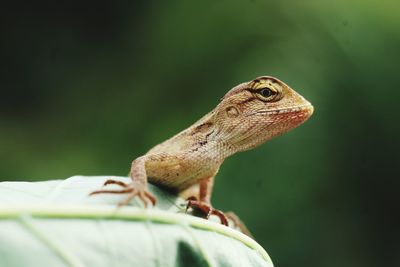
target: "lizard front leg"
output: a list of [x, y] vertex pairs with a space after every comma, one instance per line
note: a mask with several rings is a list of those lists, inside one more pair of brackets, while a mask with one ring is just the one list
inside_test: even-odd
[[[214, 177], [201, 180], [200, 183], [187, 190], [180, 195], [189, 196], [187, 205], [187, 209], [191, 207], [192, 208], [199, 210], [203, 213], [205, 218], [208, 219], [210, 215], [215, 215], [219, 217], [222, 224], [228, 226], [228, 218], [233, 222], [234, 226], [238, 227], [241, 232], [251, 237], [253, 237], [252, 235], [246, 226], [235, 213], [231, 212], [223, 212], [219, 210], [213, 208], [211, 204], [211, 195], [214, 181]], [[195, 196], [198, 195], [198, 198]]]
[[150, 201], [151, 205], [155, 205], [156, 201], [156, 197], [147, 191], [147, 183], [146, 160], [148, 160], [148, 156], [145, 155], [136, 159], [132, 163], [131, 168], [130, 175], [132, 182], [128, 184], [120, 181], [114, 180], [107, 180], [104, 184], [104, 186], [111, 184], [115, 184], [123, 187], [123, 189], [115, 190], [98, 190], [89, 194], [91, 195], [107, 193], [118, 194], [128, 194], [128, 196], [117, 205], [123, 206], [128, 204], [135, 196], [139, 197], [142, 201], [146, 208]]
[[150, 177], [152, 183], [174, 190], [178, 190], [179, 186], [186, 181], [188, 177], [190, 178], [191, 169], [190, 166], [194, 165], [192, 160], [185, 155], [181, 154], [172, 155], [172, 154], [162, 152], [158, 153], [147, 154], [136, 159], [132, 163], [130, 174], [132, 181], [130, 184], [115, 180], [107, 180], [104, 185], [115, 184], [124, 188], [117, 190], [100, 190], [92, 192], [91, 195], [106, 193], [119, 194], [128, 194], [128, 196], [118, 204], [121, 206], [128, 204], [135, 196], [139, 197], [144, 203], [145, 207], [150, 203], [155, 205], [157, 198], [147, 191], [148, 177]]
[[[207, 220], [211, 215], [215, 215], [220, 218], [221, 224], [228, 226], [228, 222], [227, 218], [223, 212], [219, 210], [212, 207], [211, 202], [211, 196], [214, 180], [214, 176], [208, 178], [200, 180], [199, 185], [194, 189], [198, 188], [199, 192], [198, 194], [199, 198], [198, 199], [193, 195], [188, 198], [187, 208], [185, 209], [191, 208], [199, 210], [206, 216], [204, 216]], [[187, 192], [192, 193], [193, 190], [189, 189]]]

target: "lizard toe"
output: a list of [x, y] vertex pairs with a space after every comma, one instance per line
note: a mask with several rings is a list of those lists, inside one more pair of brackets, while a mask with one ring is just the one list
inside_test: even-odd
[[138, 190], [134, 189], [132, 189], [128, 196], [124, 199], [118, 203], [119, 208], [120, 207], [128, 205], [131, 200], [138, 195]]
[[103, 186], [106, 186], [110, 184], [114, 184], [118, 185], [122, 187], [128, 187], [128, 184], [121, 181], [112, 179], [108, 179], [108, 180], [104, 182]]
[[129, 188], [125, 188], [127, 189], [115, 190], [99, 190], [91, 192], [89, 195], [90, 196], [98, 194], [108, 193], [111, 194], [121, 194], [133, 192], [131, 191], [135, 189]]
[[149, 192], [148, 191], [144, 191], [144, 193], [148, 200], [150, 200], [150, 202], [151, 202], [153, 206], [155, 206], [157, 201], [155, 196]]
[[187, 204], [186, 211], [190, 208], [201, 211], [203, 214], [202, 218], [209, 219], [209, 218], [212, 214], [216, 216], [220, 219], [220, 223], [226, 226], [228, 226], [228, 220], [224, 213], [221, 211], [217, 209], [215, 209], [208, 203], [196, 200], [196, 198], [194, 197], [190, 197]]
[[215, 216], [219, 217], [221, 224], [224, 224], [222, 225], [228, 226], [228, 221], [227, 217], [222, 211], [215, 209], [212, 208], [210, 216], [211, 214], [213, 215], [217, 215]]

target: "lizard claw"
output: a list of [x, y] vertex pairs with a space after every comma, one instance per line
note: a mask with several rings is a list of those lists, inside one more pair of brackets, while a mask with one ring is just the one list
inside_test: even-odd
[[200, 201], [199, 201], [194, 197], [190, 197], [186, 200], [188, 200], [186, 211], [190, 208], [194, 209], [199, 210], [204, 214], [203, 218], [208, 219], [212, 215], [216, 215], [220, 220], [221, 224], [228, 226], [228, 220], [225, 214], [221, 211], [217, 209], [214, 209], [210, 204]]
[[156, 203], [156, 197], [152, 194], [146, 190], [144, 186], [139, 184], [133, 183], [127, 184], [123, 182], [115, 180], [107, 180], [104, 184], [104, 186], [111, 184], [115, 184], [123, 187], [123, 189], [105, 190], [99, 190], [91, 192], [89, 196], [106, 193], [113, 194], [128, 194], [128, 196], [117, 204], [119, 207], [127, 205], [136, 196], [142, 201], [145, 208], [151, 203], [154, 207]]

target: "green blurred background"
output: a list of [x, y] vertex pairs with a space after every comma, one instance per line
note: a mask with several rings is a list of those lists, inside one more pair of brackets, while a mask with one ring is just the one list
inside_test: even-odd
[[32, 180], [61, 179], [74, 175], [126, 175], [132, 160], [153, 146], [188, 126], [215, 106], [227, 90], [239, 83], [265, 74], [280, 78], [312, 102], [316, 108], [313, 117], [301, 127], [254, 150], [235, 155], [226, 160], [217, 177], [213, 204], [223, 210], [233, 210], [244, 220], [258, 241], [266, 248], [277, 266], [399, 266], [399, 227], [398, 210], [399, 120], [400, 1], [332, 1], [226, 1], [81, 1], [57, 2], [25, 1], [3, 5], [0, 12], [1, 35], [0, 52], [2, 68], [0, 86], [0, 180]]

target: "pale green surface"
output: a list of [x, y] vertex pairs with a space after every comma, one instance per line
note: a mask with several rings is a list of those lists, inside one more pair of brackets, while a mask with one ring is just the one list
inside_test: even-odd
[[[104, 181], [111, 177], [93, 177], [75, 176], [68, 179], [42, 182], [0, 182], [0, 265], [9, 267], [18, 266], [106, 266], [273, 266], [268, 255], [263, 248], [250, 238], [228, 227], [183, 213], [185, 202], [153, 186], [149, 189], [158, 197], [157, 208], [145, 209], [130, 206], [116, 209], [115, 205], [122, 197], [117, 195], [105, 195], [88, 197], [88, 193], [99, 188]], [[117, 177], [122, 180], [127, 178]]]

